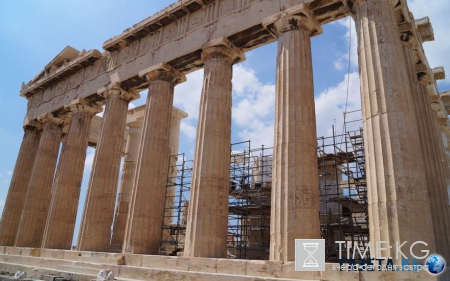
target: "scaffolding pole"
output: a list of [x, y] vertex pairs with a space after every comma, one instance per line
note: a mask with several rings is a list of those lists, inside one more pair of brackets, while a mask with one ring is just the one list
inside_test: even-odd
[[[352, 250], [356, 245], [360, 248], [367, 247], [369, 239], [367, 190], [366, 181], [363, 131], [361, 127], [348, 131], [348, 124], [356, 121], [349, 121], [344, 124], [344, 131], [337, 134], [333, 125], [331, 136], [318, 138], [317, 157], [319, 184], [319, 192], [321, 232], [322, 238], [326, 240], [326, 259], [329, 263], [338, 261], [339, 253], [339, 248], [335, 241], [347, 241], [342, 250]], [[230, 163], [230, 177], [229, 186], [223, 188], [229, 188], [228, 228], [227, 235], [228, 257], [238, 259], [256, 259], [267, 260], [269, 256], [270, 240], [270, 216], [272, 177], [272, 160], [273, 148], [262, 147], [252, 149], [250, 140], [231, 144]], [[163, 231], [161, 242], [161, 254], [174, 255], [183, 250], [192, 171], [192, 161], [187, 161], [184, 154], [179, 154], [175, 165], [176, 173], [169, 173], [167, 184]]]

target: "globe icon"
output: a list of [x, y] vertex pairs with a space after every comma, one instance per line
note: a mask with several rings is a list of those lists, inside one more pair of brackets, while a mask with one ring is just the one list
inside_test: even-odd
[[430, 255], [426, 261], [426, 264], [428, 268], [428, 271], [432, 274], [439, 274], [444, 270], [445, 264], [444, 260], [441, 256], [437, 255]]

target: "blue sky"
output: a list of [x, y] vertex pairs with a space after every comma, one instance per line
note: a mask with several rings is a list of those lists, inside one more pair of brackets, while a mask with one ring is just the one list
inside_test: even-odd
[[[3, 88], [0, 92], [0, 145], [2, 149], [0, 156], [0, 211], [3, 207], [16, 159], [23, 135], [22, 122], [26, 112], [26, 100], [18, 95], [22, 82], [27, 82], [37, 75], [49, 61], [68, 45], [80, 50], [97, 49], [101, 51], [103, 42], [136, 23], [166, 7], [174, 1], [138, 0], [129, 1], [121, 0], [72, 1], [42, 0], [20, 0], [10, 1], [2, 0], [0, 4], [0, 60], [2, 64], [0, 71], [0, 84]], [[342, 128], [342, 119], [346, 96], [348, 91], [348, 110], [360, 109], [359, 86], [356, 49], [356, 36], [353, 22], [347, 18], [334, 23], [323, 26], [324, 33], [312, 39], [317, 122], [319, 136], [331, 134], [331, 125], [335, 123], [338, 128]], [[264, 144], [270, 147], [273, 143], [273, 128], [276, 50], [277, 46], [273, 43], [247, 53], [247, 61], [234, 66], [233, 91], [233, 114], [232, 141], [236, 142], [251, 139], [255, 147]], [[429, 16], [434, 28], [436, 41], [424, 43], [431, 67], [443, 66], [450, 72], [450, 38], [446, 35], [449, 26], [450, 2], [438, 0], [408, 0], [410, 7], [416, 18]], [[180, 152], [186, 152], [189, 159], [193, 154], [198, 111], [198, 106], [202, 82], [202, 70], [187, 75], [188, 81], [176, 87], [174, 105], [189, 113], [189, 117], [183, 120], [180, 141]], [[81, 212], [94, 153], [94, 149], [89, 149], [87, 157], [79, 210]], [[441, 91], [450, 89], [450, 73], [447, 79], [438, 83]], [[142, 92], [140, 99], [133, 102], [131, 106], [136, 106], [145, 103], [146, 93]], [[348, 70], [350, 56], [350, 72]], [[351, 51], [349, 56], [349, 42]]]

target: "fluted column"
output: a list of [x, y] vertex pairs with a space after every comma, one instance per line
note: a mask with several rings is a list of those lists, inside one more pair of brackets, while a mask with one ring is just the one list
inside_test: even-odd
[[169, 141], [170, 153], [171, 155], [175, 155], [178, 154], [179, 142], [180, 133], [181, 119], [188, 117], [187, 113], [177, 108], [173, 107], [172, 112], [172, 118], [170, 128], [170, 137]]
[[[361, 83], [365, 152], [366, 159], [369, 208], [369, 225], [372, 244], [376, 241], [388, 241], [383, 246], [388, 249], [380, 254], [385, 257], [396, 256], [390, 248], [395, 249], [395, 243], [408, 241], [403, 248], [409, 248], [414, 241], [424, 241], [430, 245], [426, 248], [433, 252], [436, 248], [425, 178], [424, 168], [417, 124], [411, 96], [411, 85], [407, 83], [409, 66], [405, 63], [393, 7], [391, 1], [379, 0], [357, 0], [354, 5], [356, 27], [358, 39], [358, 51]], [[416, 255], [421, 257], [421, 245], [415, 245], [414, 250]]]
[[[62, 155], [64, 152], [67, 139], [67, 133], [64, 132], [67, 127], [68, 126], [63, 126], [62, 130], [63, 132], [61, 138], [61, 142], [60, 147], [59, 156], [57, 163], [55, 175], [53, 179], [52, 192], [52, 197], [55, 187], [55, 181], [58, 177], [58, 175], [61, 171], [60, 167], [61, 163], [61, 161], [58, 161], [60, 160]], [[45, 233], [44, 236], [45, 238]]]
[[123, 245], [128, 214], [135, 173], [139, 150], [139, 146], [142, 133], [142, 124], [141, 120], [136, 122], [128, 123], [128, 134], [125, 155], [125, 159], [123, 163], [122, 174], [119, 190], [114, 222], [111, 245]]
[[105, 252], [110, 250], [111, 228], [113, 220], [121, 158], [123, 137], [126, 129], [126, 121], [128, 105], [131, 100], [140, 96], [138, 94], [126, 91], [118, 86], [113, 86], [102, 93], [106, 99], [106, 105], [103, 123], [96, 150], [85, 203], [81, 225], [78, 241], [78, 250], [87, 251], [101, 251]]
[[[436, 178], [429, 183], [427, 176], [427, 185], [430, 201], [432, 215], [433, 225], [435, 229], [436, 243], [436, 252], [442, 256], [446, 261], [450, 261], [450, 212], [449, 195], [447, 191], [449, 172], [447, 158], [447, 154], [444, 147], [438, 120], [436, 114], [433, 112], [428, 99], [428, 94], [427, 87], [428, 83], [425, 79], [418, 82], [420, 99], [415, 102], [421, 103], [427, 110], [419, 117], [423, 118], [429, 131], [428, 141], [429, 155], [425, 155], [431, 160], [431, 168], [436, 170], [430, 176], [436, 176]], [[450, 280], [450, 271], [446, 270], [439, 276], [439, 280]], [[435, 185], [431, 185], [434, 181]]]
[[58, 168], [54, 184], [52, 198], [45, 231], [42, 247], [53, 249], [71, 249], [78, 206], [82, 179], [90, 130], [90, 126], [93, 115], [101, 111], [101, 107], [95, 105], [91, 105], [82, 100], [76, 100], [65, 106], [72, 113], [66, 141], [59, 159]]
[[[169, 167], [167, 188], [166, 193], [165, 208], [164, 221], [164, 225], [169, 225], [172, 223], [171, 220], [174, 214], [174, 201], [175, 193], [177, 188], [176, 183], [176, 179], [178, 171], [176, 167], [179, 143], [180, 127], [181, 119], [185, 118], [189, 115], [183, 111], [174, 107], [172, 111], [172, 117], [169, 142], [170, 152]], [[167, 237], [169, 234], [168, 232], [167, 235], [163, 234], [163, 237]]]
[[232, 87], [231, 81], [232, 77], [232, 64], [245, 59], [244, 53], [227, 41], [213, 42], [203, 47], [202, 58], [205, 62], [203, 86], [200, 105], [192, 181], [186, 235], [186, 242], [184, 252], [185, 256], [198, 257], [223, 258], [227, 256], [227, 234], [230, 155], [231, 129]]
[[[433, 111], [429, 103], [427, 87], [428, 83], [425, 78], [418, 83], [420, 98], [416, 101], [421, 104], [425, 109], [419, 118], [423, 118], [428, 133], [427, 140], [427, 145], [429, 149], [427, 157], [431, 162], [431, 169], [434, 170], [430, 176], [435, 177], [429, 184], [427, 180], [427, 187], [429, 191], [430, 200], [433, 222], [435, 226], [436, 240], [436, 250], [443, 255], [447, 261], [450, 260], [450, 212], [449, 195], [447, 190], [448, 182], [450, 175], [448, 167], [447, 155], [444, 147], [438, 119], [436, 115]], [[447, 272], [448, 278], [450, 278], [450, 272]], [[432, 185], [434, 181], [435, 185]]]
[[133, 190], [125, 242], [123, 250], [128, 253], [143, 254], [158, 254], [161, 238], [164, 208], [166, 180], [167, 181], [168, 164], [170, 152], [169, 147], [169, 138], [173, 100], [174, 87], [177, 83], [185, 81], [185, 77], [169, 65], [162, 63], [147, 70], [142, 75], [150, 82], [143, 124], [143, 128]]
[[40, 123], [34, 122], [24, 126], [24, 135], [15, 166], [10, 185], [4, 207], [2, 217], [0, 223], [0, 245], [5, 246], [13, 246], [19, 225], [20, 219], [27, 194], [27, 190], [29, 183], [39, 145], [41, 134], [37, 131], [42, 127]]
[[41, 247], [47, 216], [51, 198], [52, 187], [55, 171], [62, 132], [62, 127], [63, 121], [53, 117], [53, 114], [49, 113], [38, 118], [39, 121], [43, 122], [43, 129], [29, 184], [25, 202], [20, 220], [20, 223], [15, 242], [15, 246], [22, 247]]
[[293, 261], [295, 257], [295, 239], [320, 239], [319, 202], [319, 192], [317, 160], [317, 144], [312, 62], [310, 36], [321, 33], [321, 28], [317, 21], [311, 17], [308, 9], [297, 11], [295, 15], [285, 15], [267, 27], [278, 38], [277, 70], [275, 116], [275, 136], [273, 160], [271, 211], [270, 244], [270, 260], [279, 261]]
[[426, 184], [430, 205], [431, 214], [434, 230], [436, 247], [448, 261], [450, 247], [448, 243], [450, 229], [450, 225], [446, 226], [449, 218], [445, 201], [447, 184], [445, 176], [443, 172], [439, 144], [442, 139], [436, 132], [437, 125], [432, 118], [432, 110], [428, 98], [427, 90], [423, 91], [424, 87], [428, 84], [429, 79], [423, 79], [420, 82], [415, 68], [416, 64], [414, 58], [414, 48], [417, 48], [419, 43], [412, 35], [413, 28], [409, 22], [399, 27], [403, 30], [400, 37], [403, 45], [404, 53], [408, 68], [408, 77], [411, 88], [411, 95], [418, 129], [425, 174]]

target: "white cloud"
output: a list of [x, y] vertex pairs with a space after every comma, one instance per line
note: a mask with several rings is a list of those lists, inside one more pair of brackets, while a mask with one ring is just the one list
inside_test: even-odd
[[174, 104], [177, 107], [188, 113], [190, 115], [185, 119], [188, 123], [192, 123], [193, 120], [198, 118], [200, 98], [202, 89], [203, 81], [203, 69], [187, 74], [187, 81], [175, 87]]
[[[235, 124], [236, 135], [245, 140], [251, 139], [255, 147], [264, 144], [267, 146], [273, 144], [273, 133], [274, 97], [275, 85], [262, 83], [256, 76], [254, 70], [240, 64], [233, 67], [233, 105], [232, 117]], [[203, 82], [203, 70], [200, 70], [187, 75], [187, 82], [179, 85], [175, 88], [174, 106], [186, 111], [189, 115], [189, 117], [181, 121], [181, 132], [191, 141], [195, 140], [199, 109], [200, 100]]]
[[343, 70], [344, 67], [343, 62], [345, 58], [345, 55], [341, 56], [338, 60], [336, 60], [333, 62], [335, 69], [339, 70]]
[[273, 146], [273, 124], [275, 96], [275, 84], [263, 84], [256, 75], [254, 70], [248, 67], [241, 65], [235, 65], [233, 76], [233, 105], [232, 117], [238, 130], [237, 134], [241, 141], [251, 140], [253, 149], [265, 145], [266, 147]]
[[[191, 142], [195, 141], [196, 134], [196, 130], [198, 119], [200, 99], [202, 89], [203, 79], [203, 69], [187, 74], [187, 82], [180, 84], [175, 87], [174, 102], [174, 106], [186, 112], [189, 116], [181, 121], [180, 128], [182, 134]], [[180, 141], [184, 144], [183, 137], [184, 136], [180, 136]], [[184, 149], [181, 146], [180, 149]]]
[[180, 124], [180, 128], [181, 132], [182, 132], [191, 140], [195, 140], [196, 136], [196, 127], [192, 125], [190, 125], [188, 121], [186, 121], [182, 120]]
[[[357, 43], [357, 39], [355, 25], [353, 20], [351, 17], [347, 17], [334, 22], [341, 25], [345, 27], [347, 31], [345, 33], [344, 37], [348, 45], [351, 41], [350, 48], [350, 67], [353, 68], [358, 66]], [[347, 69], [349, 61], [349, 52], [348, 47], [347, 48], [344, 53], [339, 56], [333, 63], [335, 68], [339, 70]]]
[[439, 1], [417, 0], [408, 0], [409, 7], [415, 18], [419, 19], [423, 17], [428, 16], [434, 29], [435, 41], [423, 43], [430, 67], [444, 66], [447, 71], [447, 78], [443, 82], [438, 82], [442, 87], [444, 82], [447, 90], [450, 84], [450, 76], [448, 72], [450, 71], [450, 58], [448, 49], [450, 45], [450, 38], [448, 35], [448, 27], [450, 23], [449, 19], [450, 9], [450, 1]]
[[7, 175], [11, 176], [12, 174], [12, 170], [8, 170], [7, 173]]
[[[241, 141], [250, 140], [254, 148], [264, 145], [268, 147], [273, 146], [274, 136], [274, 116], [275, 94], [275, 84], [263, 84], [252, 68], [240, 64], [234, 66], [233, 81], [233, 109], [232, 113], [233, 123], [233, 133], [240, 139], [232, 141]], [[336, 124], [335, 132], [341, 133], [343, 124], [343, 112], [345, 108], [347, 93], [347, 85], [349, 85], [347, 111], [359, 110], [361, 108], [359, 82], [359, 75], [356, 71], [344, 76], [342, 81], [335, 86], [329, 88], [317, 95], [315, 100], [316, 106], [317, 130], [318, 136], [328, 136], [332, 134], [331, 125]], [[181, 123], [181, 132], [190, 140], [195, 140], [198, 115], [198, 109], [203, 77], [203, 71], [198, 71], [188, 75], [188, 82], [177, 86], [174, 105], [189, 113], [189, 118], [183, 119]], [[360, 112], [353, 116], [349, 115], [347, 119], [359, 119]], [[352, 127], [349, 129], [358, 129]]]
[[84, 172], [89, 174], [92, 168], [95, 153], [95, 149], [88, 146], [87, 153], [85, 161]]
[[273, 122], [265, 122], [255, 121], [251, 128], [241, 129], [238, 134], [242, 140], [251, 140], [251, 148], [259, 148], [263, 145], [268, 148], [269, 147], [273, 147], [274, 141], [274, 126]]
[[[234, 69], [233, 82], [233, 109], [232, 116], [234, 124], [233, 129], [235, 133], [240, 139], [235, 141], [250, 140], [254, 148], [264, 145], [268, 147], [273, 146], [274, 136], [274, 116], [275, 94], [275, 84], [263, 84], [256, 75], [254, 70], [248, 66], [236, 65]], [[316, 106], [317, 130], [318, 136], [328, 136], [332, 134], [331, 125], [336, 124], [335, 132], [341, 133], [344, 121], [343, 117], [347, 96], [347, 85], [349, 85], [347, 111], [359, 110], [361, 108], [359, 82], [359, 75], [356, 71], [345, 75], [340, 83], [318, 94], [315, 100]], [[181, 131], [191, 140], [195, 140], [198, 115], [199, 98], [201, 93], [201, 82], [203, 73], [193, 75], [192, 83], [178, 90], [176, 105], [191, 114], [190, 118], [184, 119], [181, 123]], [[347, 121], [361, 118], [359, 113], [347, 116]], [[190, 94], [195, 97], [189, 99]], [[349, 129], [358, 129], [353, 127]]]
[[[274, 125], [275, 85], [271, 84], [262, 84], [251, 68], [238, 65], [235, 68], [235, 75], [233, 78], [233, 86], [236, 101], [233, 110], [233, 120], [236, 124], [235, 128], [239, 129], [237, 133], [241, 140], [251, 140], [253, 148], [265, 145], [266, 147], [273, 146], [274, 136]], [[358, 72], [354, 72], [344, 76], [342, 81], [335, 86], [328, 88], [324, 91], [318, 94], [315, 99], [317, 132], [317, 136], [332, 136], [332, 124], [336, 125], [335, 131], [341, 133], [344, 122], [343, 113], [345, 109], [349, 112], [361, 109], [359, 76]], [[361, 112], [347, 114], [347, 121], [360, 119]], [[359, 124], [355, 123], [349, 123], [347, 129], [350, 130], [359, 129]], [[348, 99], [346, 108], [347, 92], [348, 86]]]
[[0, 213], [4, 212], [3, 211], [4, 206], [5, 202], [4, 200], [0, 200]]
[[[332, 136], [332, 125], [336, 124], [335, 131], [341, 134], [344, 122], [343, 115], [346, 106], [347, 94], [347, 85], [349, 85], [348, 90], [348, 95], [347, 112], [361, 109], [359, 74], [357, 72], [353, 72], [348, 75], [346, 74], [343, 80], [336, 86], [328, 88], [317, 96], [315, 100], [316, 113], [317, 135], [320, 136]], [[347, 121], [359, 119], [358, 113], [348, 115]], [[356, 129], [355, 124], [347, 129]]]
[[254, 70], [247, 66], [241, 65], [243, 64], [233, 65], [233, 77], [232, 81], [233, 87], [233, 92], [240, 96], [246, 95], [245, 94], [257, 92], [261, 87], [261, 83], [256, 75]]

